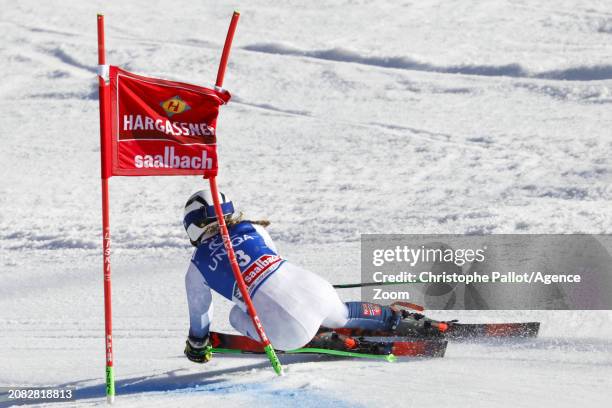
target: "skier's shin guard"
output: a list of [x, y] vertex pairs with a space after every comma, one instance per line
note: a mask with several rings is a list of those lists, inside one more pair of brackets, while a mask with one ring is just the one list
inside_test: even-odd
[[348, 309], [348, 320], [344, 327], [347, 328], [357, 328], [367, 330], [375, 330], [386, 331], [397, 325], [399, 318], [390, 307], [372, 303], [362, 302], [345, 302]]

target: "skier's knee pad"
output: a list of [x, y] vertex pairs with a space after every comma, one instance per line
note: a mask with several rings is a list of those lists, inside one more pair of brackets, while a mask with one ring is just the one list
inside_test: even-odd
[[[252, 330], [253, 326], [248, 315], [239, 308], [238, 306], [234, 305], [230, 311], [229, 317], [229, 321], [232, 327], [239, 332], [244, 335], [251, 337], [250, 332], [257, 336], [253, 329]], [[253, 338], [257, 340], [257, 337]]]

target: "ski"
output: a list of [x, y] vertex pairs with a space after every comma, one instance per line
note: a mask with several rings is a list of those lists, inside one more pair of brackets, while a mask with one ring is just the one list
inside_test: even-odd
[[[429, 329], [426, 334], [416, 333], [403, 337], [413, 339], [433, 339], [470, 340], [499, 338], [503, 339], [520, 338], [532, 338], [537, 337], [539, 331], [540, 323], [536, 322], [510, 323], [486, 323], [468, 324], [460, 323], [456, 320], [448, 321], [437, 321], [429, 319], [421, 313], [425, 310], [423, 306], [409, 302], [397, 301], [390, 305], [394, 310], [414, 316], [418, 316], [417, 319], [425, 319]], [[398, 337], [395, 332], [374, 331], [359, 329], [332, 329], [321, 327], [320, 332], [332, 331], [347, 336], [372, 336], [386, 338]]]
[[540, 322], [526, 322], [524, 323], [497, 323], [475, 324], [471, 324], [451, 323], [445, 335], [446, 338], [459, 339], [482, 338], [530, 338], [537, 337], [539, 330]]
[[[540, 323], [536, 322], [512, 323], [490, 323], [468, 324], [453, 322], [445, 322], [448, 326], [444, 332], [439, 332], [431, 335], [431, 337], [425, 336], [415, 336], [416, 338], [461, 340], [499, 338], [532, 338], [537, 337], [539, 331]], [[391, 332], [372, 331], [357, 329], [336, 329], [335, 332], [348, 336], [368, 336], [395, 337], [396, 335]]]
[[[355, 338], [329, 331], [318, 334], [309, 344], [302, 348], [286, 351], [277, 351], [281, 354], [297, 354], [304, 353], [329, 355], [348, 358], [363, 358], [383, 360], [391, 362], [395, 361], [397, 357], [443, 357], [448, 343], [444, 340], [435, 340], [423, 339], [415, 340], [393, 339], [370, 339], [363, 337]], [[213, 353], [250, 354], [260, 354], [265, 352], [261, 344], [245, 336], [215, 332], [211, 332], [210, 336]]]

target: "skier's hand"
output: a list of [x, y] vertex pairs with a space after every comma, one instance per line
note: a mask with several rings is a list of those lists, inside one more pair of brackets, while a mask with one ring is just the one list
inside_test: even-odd
[[189, 336], [186, 342], [184, 353], [189, 360], [198, 363], [207, 363], [212, 358], [212, 354], [210, 342], [208, 336], [204, 338], [197, 338]]

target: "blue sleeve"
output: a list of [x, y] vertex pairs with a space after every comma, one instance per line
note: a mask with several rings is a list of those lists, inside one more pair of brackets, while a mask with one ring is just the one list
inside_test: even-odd
[[212, 295], [211, 290], [203, 276], [194, 264], [191, 262], [185, 277], [185, 283], [189, 310], [190, 322], [190, 326], [189, 335], [194, 337], [203, 338], [208, 334], [213, 315]]

